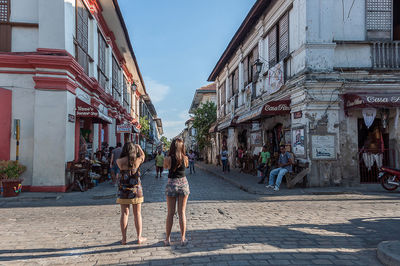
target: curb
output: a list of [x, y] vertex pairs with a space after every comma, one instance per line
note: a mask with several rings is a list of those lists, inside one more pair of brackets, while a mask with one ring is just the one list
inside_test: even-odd
[[249, 193], [257, 195], [270, 195], [268, 194], [262, 194], [255, 191], [249, 188], [244, 186], [238, 182], [235, 181], [223, 175], [216, 173], [215, 172], [210, 170], [205, 167], [201, 166], [203, 165], [196, 164], [196, 166], [204, 171], [213, 175], [219, 178], [228, 182], [242, 190]]
[[400, 241], [396, 240], [398, 241], [384, 241], [378, 244], [377, 251], [377, 256], [380, 262], [385, 265], [388, 266], [396, 266], [400, 265]]

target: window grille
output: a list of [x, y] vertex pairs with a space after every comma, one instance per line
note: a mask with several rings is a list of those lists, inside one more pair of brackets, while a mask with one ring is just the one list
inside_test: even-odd
[[392, 0], [366, 0], [366, 23], [367, 35], [369, 39], [391, 39], [392, 27]]
[[9, 0], [0, 0], [0, 22], [8, 22], [9, 20]]

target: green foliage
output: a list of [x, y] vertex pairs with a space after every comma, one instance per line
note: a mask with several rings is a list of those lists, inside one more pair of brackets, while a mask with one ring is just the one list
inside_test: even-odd
[[209, 131], [211, 124], [215, 122], [217, 118], [217, 107], [214, 102], [207, 101], [206, 103], [202, 104], [195, 110], [193, 126], [197, 130], [196, 137], [197, 143], [200, 150], [202, 150], [206, 147], [210, 145], [210, 136]]
[[160, 139], [160, 140], [163, 144], [165, 150], [169, 150], [171, 143], [170, 139], [169, 141], [165, 136], [162, 136]]
[[15, 161], [0, 161], [0, 179], [16, 180], [19, 179], [20, 175], [24, 172], [26, 171], [26, 167], [23, 165], [19, 164], [19, 162]]
[[141, 126], [141, 133], [147, 138], [149, 138], [150, 134], [150, 124], [149, 120], [145, 117], [140, 117], [139, 122]]

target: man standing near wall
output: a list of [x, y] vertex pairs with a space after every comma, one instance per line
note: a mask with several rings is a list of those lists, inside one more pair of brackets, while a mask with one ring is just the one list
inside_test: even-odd
[[112, 177], [112, 181], [115, 186], [117, 185], [117, 180], [119, 172], [119, 169], [116, 163], [116, 160], [119, 159], [120, 156], [122, 152], [122, 145], [119, 141], [117, 144], [117, 148], [113, 149], [110, 162], [111, 173]]

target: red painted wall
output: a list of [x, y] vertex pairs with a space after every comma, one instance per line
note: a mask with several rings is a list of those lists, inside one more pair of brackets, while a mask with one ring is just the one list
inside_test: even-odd
[[0, 88], [0, 160], [10, 160], [10, 151], [11, 131], [11, 123], [12, 115], [11, 117], [12, 107], [12, 91]]

